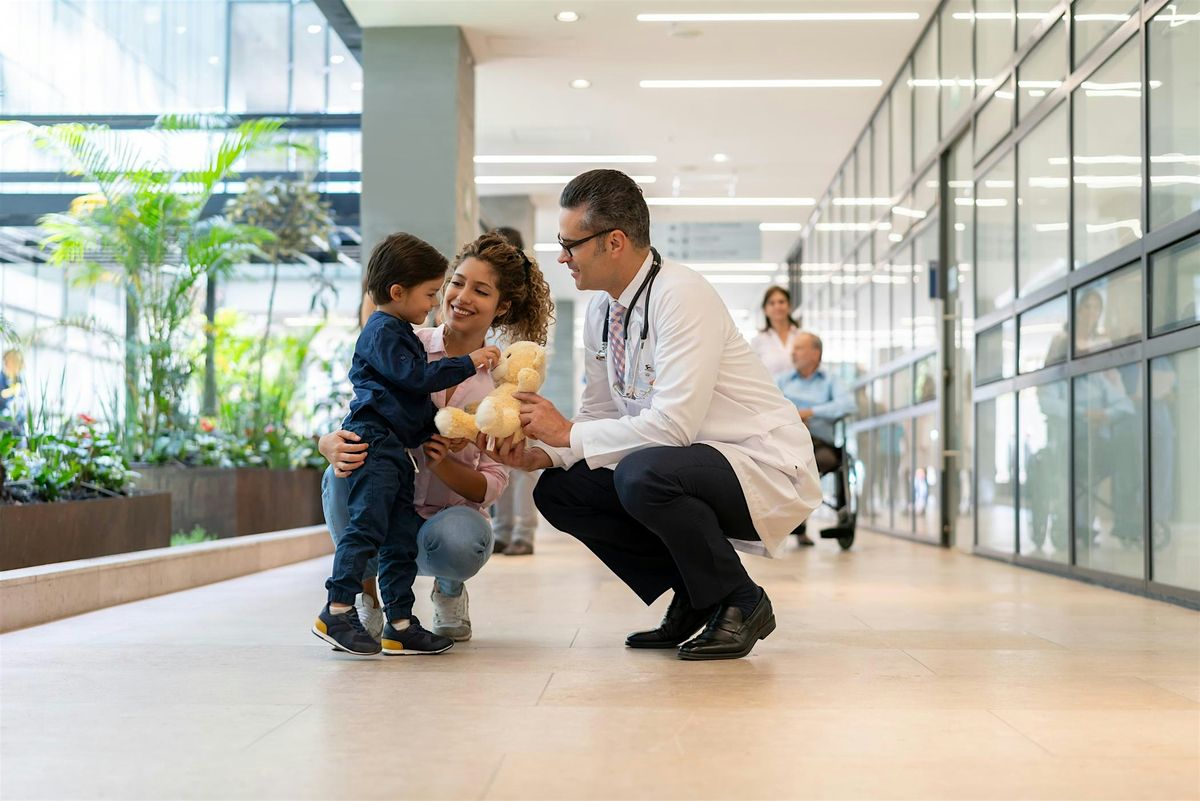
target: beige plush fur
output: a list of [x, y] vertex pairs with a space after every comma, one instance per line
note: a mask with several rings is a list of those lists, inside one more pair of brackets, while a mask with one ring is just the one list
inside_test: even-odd
[[519, 417], [520, 402], [512, 396], [516, 392], [537, 392], [545, 381], [546, 371], [546, 349], [531, 341], [519, 341], [511, 344], [504, 350], [501, 362], [491, 373], [496, 387], [479, 404], [474, 414], [462, 409], [447, 406], [438, 411], [434, 421], [440, 433], [446, 437], [474, 439], [481, 432], [497, 439], [506, 438], [515, 434], [518, 440], [523, 438]]

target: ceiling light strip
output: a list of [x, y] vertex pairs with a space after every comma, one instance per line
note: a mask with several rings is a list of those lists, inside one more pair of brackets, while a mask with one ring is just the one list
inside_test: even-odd
[[878, 79], [650, 79], [639, 81], [639, 87], [650, 89], [777, 89], [792, 88], [796, 89], [871, 88], [881, 87], [884, 83]]
[[473, 163], [480, 164], [648, 164], [657, 162], [657, 157], [653, 155], [476, 155]]
[[789, 13], [643, 13], [637, 15], [637, 22], [688, 22], [692, 23], [707, 22], [723, 23], [730, 22], [814, 22], [837, 21], [913, 21], [921, 19], [918, 12], [793, 12]]

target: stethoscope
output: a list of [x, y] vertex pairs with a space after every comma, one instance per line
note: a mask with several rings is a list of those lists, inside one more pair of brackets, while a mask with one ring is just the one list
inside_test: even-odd
[[[640, 391], [636, 388], [637, 374], [636, 366], [649, 331], [649, 304], [654, 280], [661, 269], [661, 258], [657, 250], [651, 247], [652, 264], [648, 275], [639, 286], [627, 309], [633, 310], [644, 292], [643, 316], [640, 336], [632, 359], [626, 359], [625, 374], [613, 383], [613, 390], [631, 400], [641, 400], [650, 394], [651, 388]], [[594, 357], [601, 362], [607, 360], [609, 330], [611, 323], [611, 302], [606, 303], [605, 324], [602, 331], [602, 342]], [[633, 382], [627, 381], [631, 364], [634, 369]], [[647, 363], [646, 368], [647, 375], [653, 370]]]

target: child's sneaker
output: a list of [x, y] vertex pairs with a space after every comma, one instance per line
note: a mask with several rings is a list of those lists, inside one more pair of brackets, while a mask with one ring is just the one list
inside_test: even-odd
[[432, 633], [423, 628], [415, 616], [410, 618], [410, 625], [402, 631], [397, 631], [389, 621], [384, 625], [382, 636], [382, 652], [386, 655], [429, 655], [442, 653], [454, 646], [454, 641], [449, 638]]
[[381, 638], [382, 631], [384, 624], [384, 615], [382, 610], [370, 595], [363, 593], [357, 596], [355, 606], [360, 620], [370, 636], [378, 642]]
[[323, 608], [313, 626], [312, 631], [315, 635], [329, 643], [337, 650], [357, 655], [374, 655], [380, 652], [381, 646], [364, 628], [354, 607], [341, 614], [332, 614], [328, 602]]

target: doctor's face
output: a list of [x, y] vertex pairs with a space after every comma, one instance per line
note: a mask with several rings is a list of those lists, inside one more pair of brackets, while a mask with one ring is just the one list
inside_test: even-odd
[[[603, 241], [608, 234], [602, 234], [572, 247], [569, 253], [565, 248], [561, 250], [557, 260], [568, 267], [578, 290], [606, 290], [612, 281], [614, 268], [611, 262], [611, 254], [606, 248], [602, 249]], [[561, 208], [559, 219], [559, 236], [563, 242], [570, 243], [584, 239], [597, 232], [584, 229], [583, 222], [585, 207], [573, 209]]]

